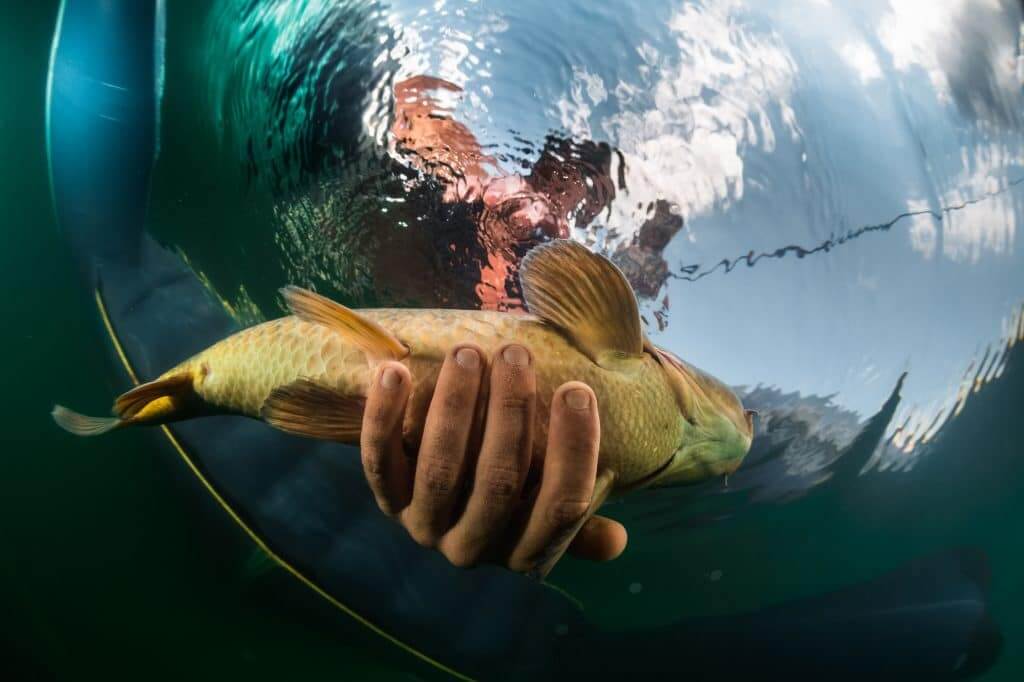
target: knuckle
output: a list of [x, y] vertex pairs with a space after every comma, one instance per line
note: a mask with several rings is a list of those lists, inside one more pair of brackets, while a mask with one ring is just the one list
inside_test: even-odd
[[411, 538], [418, 544], [423, 547], [430, 549], [435, 548], [440, 538], [440, 533], [426, 524], [415, 523], [417, 524], [406, 524], [406, 529]]
[[387, 431], [392, 421], [392, 411], [386, 405], [382, 405], [372, 410], [367, 410], [364, 422], [364, 428], [372, 433], [382, 433]]
[[493, 479], [488, 481], [486, 487], [486, 491], [489, 498], [493, 500], [506, 500], [512, 498], [515, 491], [515, 487], [512, 481], [503, 478], [501, 479]]
[[512, 412], [525, 413], [529, 410], [533, 403], [532, 396], [513, 393], [501, 395], [499, 401], [499, 405], [503, 411]]
[[432, 466], [449, 466], [447, 462], [449, 458], [462, 456], [464, 449], [464, 437], [463, 430], [457, 421], [450, 419], [444, 419], [429, 425], [422, 441], [420, 449], [421, 455], [427, 456]]
[[382, 459], [389, 448], [391, 440], [391, 434], [385, 425], [375, 424], [368, 429], [364, 429], [360, 439], [360, 445], [364, 455], [364, 462], [366, 458], [375, 459]]
[[503, 466], [507, 468], [514, 468], [517, 473], [519, 468], [515, 463], [519, 462], [521, 458], [526, 455], [530, 444], [530, 441], [524, 428], [519, 428], [515, 429], [511, 429], [504, 433], [500, 439], [495, 441], [498, 454], [497, 461], [509, 463]]
[[385, 460], [382, 448], [371, 446], [373, 445], [364, 445], [361, 450], [361, 458], [364, 470], [368, 478], [372, 478], [376, 480], [383, 478]]
[[455, 484], [455, 469], [446, 463], [433, 463], [423, 471], [422, 479], [426, 492], [433, 497], [441, 497], [446, 496], [453, 491]]
[[462, 412], [467, 410], [470, 406], [471, 401], [468, 391], [465, 386], [461, 386], [457, 389], [448, 392], [443, 396], [442, 405], [446, 411], [453, 412]]
[[381, 512], [390, 517], [395, 518], [396, 515], [393, 507], [389, 500], [384, 496], [379, 494], [375, 494], [375, 498], [377, 505]]
[[562, 530], [568, 529], [576, 525], [585, 517], [590, 505], [589, 501], [574, 499], [561, 499], [553, 502], [548, 509], [547, 514], [548, 519], [557, 529]]
[[360, 446], [363, 451], [370, 451], [372, 457], [381, 457], [383, 453], [387, 451], [391, 440], [391, 435], [387, 429], [374, 427], [368, 429], [364, 428], [360, 440]]
[[577, 463], [585, 459], [596, 455], [598, 448], [598, 441], [588, 431], [576, 430], [558, 446], [564, 453], [568, 460]]
[[459, 568], [469, 568], [473, 566], [477, 563], [477, 558], [475, 554], [463, 548], [450, 548], [442, 551], [447, 560], [453, 565]]
[[485, 478], [483, 487], [488, 500], [503, 502], [511, 499], [517, 494], [519, 487], [520, 473], [516, 467], [495, 467], [488, 472]]

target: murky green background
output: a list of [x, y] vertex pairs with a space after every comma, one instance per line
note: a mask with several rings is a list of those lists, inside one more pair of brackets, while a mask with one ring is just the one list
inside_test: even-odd
[[[55, 399], [95, 412], [114, 391], [116, 371], [90, 299], [77, 286], [70, 259], [53, 220], [47, 182], [44, 130], [45, 81], [57, 3], [34, 1], [0, 9], [0, 214], [3, 218], [0, 271], [3, 280], [5, 389], [2, 393], [2, 482], [0, 486], [0, 655], [15, 667], [65, 679], [393, 679], [426, 673], [409, 658], [341, 616], [315, 605], [283, 607], [276, 598], [292, 581], [287, 575], [259, 564], [244, 537], [212, 554], [194, 499], [182, 495], [180, 461], [148, 433], [126, 432], [107, 439], [75, 440], [54, 428], [47, 413]], [[711, 585], [694, 599], [694, 612], [726, 612], [866, 579], [917, 555], [952, 546], [969, 545], [984, 548], [993, 566], [991, 603], [1006, 639], [1003, 654], [986, 680], [1018, 680], [1024, 675], [1024, 497], [1019, 488], [1024, 468], [1017, 437], [1002, 422], [975, 415], [961, 431], [958, 447], [987, 455], [983, 460], [964, 457], [956, 470], [925, 464], [915, 493], [895, 499], [869, 500], [832, 493], [749, 514], [723, 534], [713, 528], [695, 532], [691, 545], [703, 548], [693, 565], [695, 575], [714, 565], [745, 565], [759, 578], [745, 594], [743, 576], [731, 575], [731, 589]], [[984, 400], [1009, 414], [1024, 406], [1024, 381], [1018, 361]], [[616, 604], [634, 614], [639, 600], [650, 600], [653, 620], [657, 620], [658, 594], [621, 592], [605, 599], [600, 619], [614, 623]], [[558, 581], [587, 593], [586, 571], [570, 565], [562, 569]], [[656, 560], [657, 535], [636, 538], [630, 552]], [[773, 571], [773, 593], [765, 594], [764, 570]]]
[[265, 597], [289, 577], [256, 564], [246, 540], [213, 555], [200, 523], [168, 479], [181, 464], [176, 455], [146, 433], [126, 433], [123, 438], [79, 442], [55, 429], [47, 413], [55, 399], [94, 407], [114, 391], [116, 373], [91, 300], [78, 287], [71, 260], [54, 223], [48, 187], [44, 127], [46, 73], [57, 3], [39, 2], [0, 9], [0, 142], [0, 207], [4, 222], [0, 264], [6, 296], [3, 349], [9, 360], [3, 398], [3, 434], [0, 444], [6, 470], [0, 489], [0, 614], [0, 649], [4, 669], [35, 668], [59, 679], [289, 679], [299, 669], [304, 680], [402, 678], [410, 662], [375, 637], [318, 608], [281, 610]]

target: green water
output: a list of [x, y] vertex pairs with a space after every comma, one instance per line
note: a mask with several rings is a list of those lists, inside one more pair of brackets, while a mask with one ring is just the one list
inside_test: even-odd
[[[192, 498], [184, 498], [172, 472], [182, 464], [147, 434], [127, 432], [108, 439], [76, 440], [54, 428], [47, 413], [55, 399], [97, 413], [120, 384], [88, 294], [81, 291], [52, 216], [47, 181], [44, 130], [45, 79], [57, 3], [38, 2], [5, 12], [0, 27], [0, 141], [0, 206], [5, 223], [0, 269], [6, 294], [6, 388], [2, 397], [4, 467], [0, 513], [1, 560], [0, 653], [21, 670], [33, 670], [61, 679], [401, 679], [429, 673], [407, 656], [342, 616], [317, 605], [284, 607], [275, 598], [294, 581], [280, 570], [260, 566], [242, 533], [213, 555]], [[969, 545], [984, 548], [993, 566], [991, 604], [1006, 639], [1002, 656], [985, 681], [1012, 681], [1024, 677], [1024, 545], [1024, 496], [1018, 491], [1024, 465], [1013, 433], [983, 430], [984, 419], [976, 418], [977, 429], [961, 436], [962, 448], [987, 454], [991, 467], [966, 464], [945, 478], [939, 470], [927, 479], [935, 484], [894, 500], [874, 500], [833, 492], [786, 505], [765, 507], [731, 525], [726, 535], [714, 527], [694, 532], [688, 546], [701, 546], [701, 557], [666, 556], [658, 535], [635, 537], [627, 560], [607, 566], [599, 582], [579, 563], [561, 568], [556, 581], [588, 601], [601, 598], [592, 617], [612, 627], [627, 614], [647, 611], [651, 623], [669, 619], [658, 591], [598, 593], [611, 583], [629, 584], [639, 565], [648, 565], [644, 585], [694, 580], [717, 566], [747, 566], [750, 574], [694, 594], [688, 607], [694, 613], [732, 612], [863, 580], [921, 554], [952, 546]], [[998, 387], [1003, 403], [1024, 406], [1020, 371]], [[215, 255], [217, 245], [198, 236], [189, 248]], [[187, 220], [187, 208], [173, 217]]]
[[44, 131], [45, 82], [57, 3], [40, 2], [5, 11], [0, 26], [0, 87], [0, 138], [5, 146], [0, 162], [0, 198], [5, 224], [0, 266], [7, 298], [4, 348], [10, 359], [3, 401], [3, 450], [7, 468], [0, 497], [1, 649], [7, 666], [39, 669], [58, 679], [289, 679], [298, 668], [308, 680], [404, 678], [411, 664], [373, 635], [314, 608], [307, 613], [283, 610], [261, 598], [269, 585], [288, 578], [252, 567], [252, 549], [239, 533], [236, 546], [209, 561], [201, 527], [165, 477], [169, 467], [182, 465], [144, 433], [102, 441], [77, 441], [55, 429], [47, 413], [56, 398], [97, 409], [114, 390], [115, 371], [94, 310], [86, 294], [79, 289], [71, 260], [54, 223], [48, 187]]

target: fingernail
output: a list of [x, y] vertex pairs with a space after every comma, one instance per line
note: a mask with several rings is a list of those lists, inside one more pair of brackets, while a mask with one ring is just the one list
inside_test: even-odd
[[506, 363], [512, 366], [525, 366], [529, 364], [530, 360], [529, 354], [523, 346], [513, 345], [507, 347], [503, 352], [503, 357]]
[[465, 369], [476, 369], [479, 365], [479, 356], [477, 352], [470, 348], [462, 348], [457, 351], [455, 358], [458, 364]]
[[394, 368], [388, 367], [383, 370], [380, 379], [381, 386], [386, 389], [392, 389], [398, 386], [402, 380], [401, 373]]
[[585, 410], [589, 405], [590, 401], [590, 397], [588, 392], [582, 389], [573, 389], [564, 394], [564, 401], [569, 408], [576, 410]]

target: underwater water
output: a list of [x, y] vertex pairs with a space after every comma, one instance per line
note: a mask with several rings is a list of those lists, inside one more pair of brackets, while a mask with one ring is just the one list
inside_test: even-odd
[[[451, 671], [477, 678], [616, 677], [656, 670], [703, 679], [794, 677], [1017, 680], [1024, 672], [1024, 500], [1015, 425], [1024, 400], [1024, 272], [1016, 228], [1024, 213], [1023, 6], [1015, 1], [881, 2], [346, 2], [213, 0], [169, 3], [132, 31], [162, 25], [150, 75], [158, 107], [124, 106], [111, 123], [153, 119], [76, 195], [74, 164], [94, 151], [59, 146], [86, 134], [63, 120], [85, 104], [86, 64], [73, 55], [49, 80], [52, 117], [48, 152], [47, 96], [58, 2], [2, 9], [0, 133], [9, 367], [5, 400], [1, 652], [15, 667], [58, 678], [445, 679]], [[131, 367], [144, 377], [185, 356], [225, 329], [282, 314], [275, 290], [288, 282], [313, 287], [348, 304], [519, 308], [515, 265], [530, 244], [567, 235], [611, 256], [632, 279], [652, 339], [733, 385], [759, 415], [753, 451], [736, 475], [693, 487], [640, 491], [607, 507], [631, 531], [628, 552], [607, 566], [564, 560], [546, 587], [492, 568], [458, 571], [427, 555], [375, 513], [350, 451], [305, 456], [289, 442], [211, 421], [174, 430], [188, 454], [183, 459], [158, 432], [129, 432], [77, 441], [54, 428], [47, 413], [55, 400], [98, 413], [129, 381], [97, 309], [97, 292]], [[200, 484], [189, 461], [257, 539], [309, 581], [278, 565]], [[143, 257], [122, 258], [118, 248], [139, 233]], [[497, 201], [473, 184], [504, 178]], [[82, 6], [71, 0], [64, 7], [65, 31]]]

